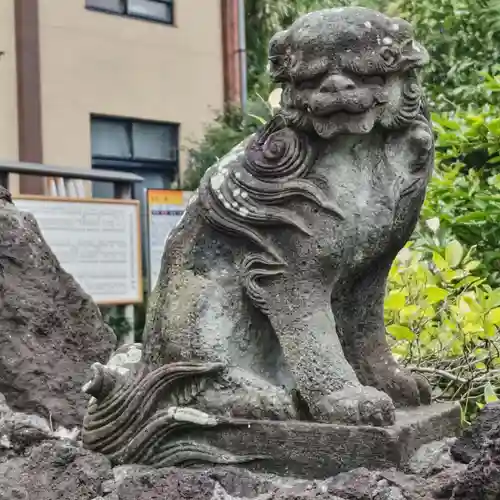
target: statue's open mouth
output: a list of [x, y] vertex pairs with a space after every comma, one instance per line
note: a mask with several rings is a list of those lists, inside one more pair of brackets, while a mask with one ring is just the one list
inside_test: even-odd
[[345, 91], [333, 94], [319, 92], [310, 98], [307, 111], [313, 115], [320, 117], [332, 116], [339, 113], [352, 114], [362, 114], [374, 108], [387, 102], [387, 98], [382, 91], [374, 91], [370, 88], [358, 89], [354, 91]]

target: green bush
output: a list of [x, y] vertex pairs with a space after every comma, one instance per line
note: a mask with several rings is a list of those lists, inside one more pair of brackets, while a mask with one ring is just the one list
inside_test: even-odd
[[399, 15], [414, 24], [416, 36], [429, 51], [431, 58], [430, 65], [424, 70], [424, 79], [431, 98], [431, 103], [435, 109], [453, 109], [457, 106], [467, 109], [471, 106], [480, 106], [487, 103], [498, 103], [497, 94], [490, 94], [481, 84], [480, 72], [485, 71], [493, 73], [499, 69], [500, 53], [500, 0], [394, 0], [388, 9], [389, 13]]
[[[441, 241], [442, 246], [432, 251], [420, 247], [417, 241], [409, 243], [394, 262], [388, 279], [388, 291], [385, 303], [385, 318], [388, 336], [394, 355], [407, 367], [426, 376], [432, 384], [437, 400], [458, 400], [462, 403], [464, 418], [470, 419], [483, 403], [496, 400], [496, 390], [500, 382], [500, 339], [498, 335], [500, 322], [500, 289], [495, 290], [485, 284], [485, 280], [474, 274], [480, 263], [476, 258], [474, 247], [468, 251], [456, 240]], [[435, 220], [428, 223], [434, 233], [439, 231]]]
[[[464, 245], [469, 248], [475, 245], [478, 258], [481, 262], [480, 271], [492, 286], [500, 285], [500, 128], [500, 120], [496, 115], [495, 109], [485, 106], [482, 110], [475, 112], [458, 112], [451, 115], [433, 115], [433, 121], [437, 137], [436, 152], [436, 170], [429, 186], [425, 203], [422, 212], [422, 218], [426, 220], [439, 218], [441, 230], [450, 232]], [[499, 89], [497, 78], [486, 77], [485, 87]]]
[[[480, 262], [479, 270], [492, 286], [500, 286], [500, 175], [494, 175], [484, 178], [477, 171], [472, 169], [464, 173], [464, 164], [458, 164], [451, 167], [440, 167], [429, 186], [428, 193], [422, 212], [423, 216], [427, 219], [438, 218], [443, 231], [447, 231], [452, 234], [464, 245], [469, 248], [475, 246], [477, 256]], [[435, 244], [434, 237], [426, 239], [431, 248]]]

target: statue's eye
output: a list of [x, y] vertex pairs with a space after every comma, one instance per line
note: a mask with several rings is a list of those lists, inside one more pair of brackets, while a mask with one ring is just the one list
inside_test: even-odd
[[384, 86], [386, 82], [385, 83], [385, 78], [382, 76], [364, 76], [362, 79], [363, 83], [367, 85], [380, 86]]
[[304, 80], [296, 83], [296, 88], [299, 90], [316, 89], [319, 83], [317, 80]]

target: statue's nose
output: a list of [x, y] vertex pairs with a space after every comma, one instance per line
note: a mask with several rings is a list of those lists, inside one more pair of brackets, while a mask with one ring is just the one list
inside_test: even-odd
[[326, 77], [321, 84], [320, 89], [321, 92], [329, 93], [333, 93], [346, 90], [352, 90], [356, 88], [355, 83], [349, 77], [342, 75], [331, 75]]

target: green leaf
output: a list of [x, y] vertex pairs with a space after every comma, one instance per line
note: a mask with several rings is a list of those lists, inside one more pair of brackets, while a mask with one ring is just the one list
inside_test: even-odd
[[476, 260], [474, 260], [469, 262], [464, 266], [466, 271], [472, 271], [478, 268], [481, 264], [481, 262]]
[[447, 298], [449, 294], [449, 292], [448, 291], [436, 286], [428, 286], [425, 293], [427, 301], [432, 304], [435, 303], [439, 302]]
[[256, 120], [261, 124], [264, 125], [268, 122], [267, 121], [265, 118], [258, 116], [254, 114], [248, 113], [248, 116], [255, 119]]
[[434, 115], [435, 116], [434, 121], [443, 127], [447, 128], [451, 130], [460, 130], [460, 126], [457, 122], [447, 119], [446, 118], [442, 116]]
[[414, 305], [411, 305], [401, 308], [399, 315], [400, 321], [403, 322], [407, 321], [408, 319], [413, 317], [419, 313], [420, 309], [418, 306]]
[[451, 267], [455, 267], [459, 265], [462, 259], [464, 254], [464, 250], [461, 244], [456, 240], [454, 240], [448, 244], [445, 250], [445, 258], [448, 263]]
[[496, 326], [500, 325], [500, 306], [496, 308], [491, 310], [487, 315], [487, 321]]
[[486, 403], [491, 403], [496, 402], [498, 401], [498, 397], [495, 391], [495, 390], [490, 382], [488, 382], [485, 387], [484, 390], [484, 396]]
[[449, 268], [449, 265], [447, 261], [440, 255], [436, 252], [433, 252], [433, 261], [437, 268], [441, 271], [443, 271]]
[[455, 223], [460, 224], [471, 222], [483, 221], [483, 220], [487, 219], [487, 214], [483, 211], [474, 211], [476, 212], [471, 212], [461, 216], [456, 217], [455, 219]]
[[412, 341], [416, 338], [414, 332], [407, 327], [400, 325], [391, 325], [387, 327], [387, 332], [391, 335], [397, 340], [405, 340]]
[[401, 310], [405, 305], [406, 299], [406, 295], [402, 292], [392, 292], [385, 298], [385, 308], [388, 310]]
[[429, 219], [425, 222], [428, 228], [434, 233], [436, 233], [439, 229], [440, 225], [440, 221], [438, 217], [434, 217], [430, 219]]

